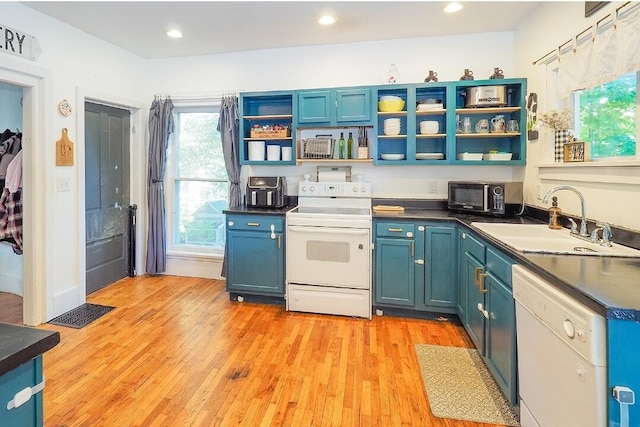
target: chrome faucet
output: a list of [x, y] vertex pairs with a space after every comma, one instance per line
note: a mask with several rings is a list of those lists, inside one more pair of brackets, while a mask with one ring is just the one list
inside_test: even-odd
[[[598, 242], [598, 231], [602, 230], [602, 235], [601, 246], [611, 247], [612, 235], [611, 228], [609, 224], [605, 222], [597, 222], [596, 225], [597, 228], [592, 233], [592, 240]], [[593, 235], [595, 232], [595, 240]]]
[[[547, 192], [542, 199], [542, 203], [548, 203], [549, 196], [557, 191], [562, 190], [568, 190], [572, 191], [579, 197], [581, 204], [581, 220], [579, 236], [589, 239], [590, 237], [587, 231], [586, 209], [584, 197], [582, 195], [578, 190], [571, 186], [563, 185], [554, 187]], [[576, 234], [574, 230], [572, 228], [572, 234]]]

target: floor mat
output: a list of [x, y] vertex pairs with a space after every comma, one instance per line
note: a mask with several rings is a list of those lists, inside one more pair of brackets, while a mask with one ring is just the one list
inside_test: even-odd
[[464, 348], [417, 344], [415, 348], [432, 413], [438, 417], [511, 426], [519, 426], [518, 420], [511, 407], [488, 370], [477, 350]]
[[115, 308], [115, 307], [93, 304], [86, 303], [49, 321], [48, 323], [78, 329], [83, 327], [94, 321]]

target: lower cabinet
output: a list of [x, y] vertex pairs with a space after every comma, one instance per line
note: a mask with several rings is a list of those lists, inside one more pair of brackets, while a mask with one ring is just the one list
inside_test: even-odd
[[[43, 425], [43, 376], [42, 355], [41, 355], [21, 365], [5, 374], [0, 377], [0, 401], [2, 404], [0, 407], [0, 425], [4, 427], [34, 427]], [[25, 391], [29, 393], [25, 396]], [[21, 396], [16, 400], [16, 396]]]
[[489, 369], [510, 403], [514, 405], [517, 403], [517, 374], [515, 305], [512, 294], [511, 275], [511, 267], [514, 261], [504, 254], [470, 233], [462, 230], [459, 233], [459, 260], [458, 315], [476, 347], [481, 353]]
[[227, 252], [226, 266], [227, 270], [226, 279], [226, 287], [228, 292], [281, 297], [284, 296], [284, 277], [285, 265], [284, 261], [285, 245], [284, 226], [285, 218], [280, 216], [258, 215], [228, 214], [226, 220], [226, 232]]
[[456, 227], [425, 223], [375, 221], [374, 226], [375, 233], [374, 252], [374, 282], [375, 306], [391, 307], [448, 313], [454, 313], [456, 305], [456, 260], [457, 250]]

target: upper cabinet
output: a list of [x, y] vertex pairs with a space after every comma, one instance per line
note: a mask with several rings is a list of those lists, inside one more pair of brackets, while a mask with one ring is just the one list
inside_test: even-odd
[[306, 90], [297, 92], [298, 107], [296, 121], [300, 126], [323, 126], [362, 125], [371, 124], [371, 88], [352, 88], [346, 89]]
[[[526, 110], [525, 105], [526, 79], [498, 79], [500, 80], [470, 81], [460, 82], [455, 85], [454, 99], [455, 105], [455, 116], [451, 125], [455, 158], [451, 159], [454, 164], [497, 164], [524, 165], [526, 160]], [[493, 106], [481, 106], [484, 104], [501, 104]], [[471, 125], [465, 127], [465, 122]]]
[[[355, 139], [364, 128], [368, 149], [368, 157], [377, 165], [424, 165], [435, 164], [480, 165], [524, 165], [526, 161], [526, 79], [498, 79], [490, 80], [438, 82], [407, 84], [394, 84], [365, 87], [339, 88], [275, 92], [244, 93], [240, 95], [240, 105], [242, 142], [240, 146], [241, 164], [295, 165], [297, 159], [303, 158], [297, 139], [302, 139], [301, 132], [335, 138], [334, 134], [341, 131], [352, 132]], [[328, 155], [331, 162], [339, 158], [334, 155]]]
[[295, 164], [295, 132], [293, 132], [293, 114], [296, 100], [293, 92], [258, 92], [256, 93], [242, 93], [239, 100], [240, 114], [240, 164], [263, 164], [284, 165]]
[[[525, 165], [526, 153], [525, 127], [526, 121], [525, 99], [526, 91], [526, 79], [500, 79], [496, 80], [470, 81], [380, 86], [375, 89], [374, 101], [378, 119], [374, 123], [376, 139], [374, 146], [374, 163], [379, 164], [442, 164]], [[401, 98], [404, 103], [401, 109], [389, 107], [378, 103]]]

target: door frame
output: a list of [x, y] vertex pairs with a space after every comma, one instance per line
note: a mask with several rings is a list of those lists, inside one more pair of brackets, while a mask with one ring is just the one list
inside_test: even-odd
[[131, 112], [130, 123], [130, 204], [138, 204], [136, 223], [136, 271], [138, 275], [146, 271], [142, 262], [144, 242], [143, 238], [146, 228], [146, 198], [147, 191], [146, 186], [147, 143], [145, 137], [147, 133], [142, 124], [144, 117], [145, 107], [138, 101], [132, 99], [121, 97], [87, 88], [77, 87], [76, 105], [82, 106], [82, 114], [77, 114], [77, 132], [79, 143], [77, 147], [78, 185], [79, 202], [78, 207], [78, 248], [82, 249], [79, 253], [78, 271], [81, 287], [79, 296], [81, 303], [86, 302], [86, 250], [85, 187], [85, 121], [84, 108], [85, 102], [89, 102], [127, 110]]
[[[46, 283], [52, 272], [52, 267], [46, 256], [49, 242], [47, 238], [47, 219], [45, 213], [50, 202], [46, 190], [47, 164], [45, 159], [53, 157], [53, 146], [45, 142], [49, 140], [46, 130], [50, 128], [49, 117], [45, 112], [45, 105], [51, 105], [51, 72], [36, 66], [16, 61], [3, 55], [0, 67], [0, 80], [23, 88], [23, 227], [30, 231], [23, 236], [23, 322], [27, 325], [35, 326], [45, 321], [53, 300], [53, 289]], [[38, 175], [34, 171], [41, 171]]]

